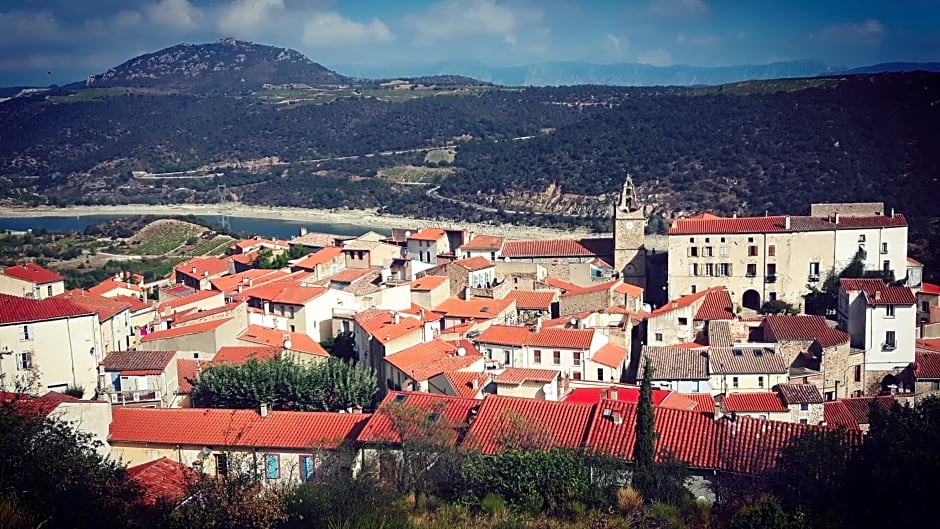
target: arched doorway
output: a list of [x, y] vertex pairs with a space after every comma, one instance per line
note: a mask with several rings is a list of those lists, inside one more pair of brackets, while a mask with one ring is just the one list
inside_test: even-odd
[[756, 290], [750, 289], [743, 293], [742, 298], [742, 306], [745, 308], [751, 309], [756, 311], [760, 309], [760, 294]]

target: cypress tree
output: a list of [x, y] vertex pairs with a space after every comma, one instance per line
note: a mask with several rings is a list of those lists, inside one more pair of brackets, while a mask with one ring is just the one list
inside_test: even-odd
[[635, 432], [635, 441], [633, 453], [634, 462], [633, 487], [648, 497], [655, 485], [653, 481], [655, 448], [655, 439], [653, 405], [651, 381], [654, 370], [648, 357], [644, 366], [644, 374], [637, 409]]

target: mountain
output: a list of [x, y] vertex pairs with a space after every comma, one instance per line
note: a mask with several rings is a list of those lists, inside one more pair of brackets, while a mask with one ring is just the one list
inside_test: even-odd
[[180, 44], [152, 53], [136, 57], [103, 73], [91, 76], [83, 83], [69, 86], [69, 88], [128, 87], [155, 88], [202, 93], [211, 92], [234, 93], [259, 89], [266, 84], [280, 84], [297, 83], [315, 86], [332, 86], [348, 84], [351, 80], [316, 63], [294, 50], [257, 44], [232, 38], [226, 38], [210, 44]]
[[661, 66], [633, 63], [596, 64], [585, 62], [553, 62], [514, 66], [493, 66], [475, 62], [448, 61], [422, 65], [390, 66], [335, 65], [334, 69], [356, 77], [377, 78], [414, 77], [432, 75], [459, 75], [506, 86], [562, 86], [591, 84], [625, 86], [668, 86], [713, 85], [749, 80], [807, 77], [836, 73], [842, 68], [829, 66], [819, 60], [778, 62], [761, 65], [744, 65], [713, 67], [701, 67], [685, 65]]
[[940, 62], [917, 63], [909, 62], [890, 62], [855, 68], [846, 71], [845, 73], [855, 74], [879, 73], [884, 72], [906, 72], [917, 71], [940, 72]]

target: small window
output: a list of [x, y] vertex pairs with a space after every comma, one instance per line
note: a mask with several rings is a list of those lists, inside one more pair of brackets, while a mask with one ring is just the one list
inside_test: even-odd
[[576, 366], [580, 366], [581, 364], [581, 352], [573, 352], [573, 365]]
[[934, 381], [932, 382], [931, 383], [931, 391], [940, 391], [940, 381]]
[[301, 481], [308, 482], [313, 480], [315, 473], [316, 464], [315, 463], [315, 458], [311, 455], [301, 455], [299, 458], [299, 472]]
[[752, 245], [748, 246], [748, 256], [755, 257], [753, 256], [758, 256], [758, 247], [755, 245]]
[[754, 237], [748, 237], [748, 243], [753, 243], [754, 241]]
[[860, 234], [858, 238], [858, 242], [862, 243], [866, 242], [866, 235], [864, 234]]
[[888, 244], [887, 242], [883, 242], [881, 245], [881, 253], [883, 254], [887, 254], [888, 252]]
[[759, 388], [763, 388], [764, 386], [764, 377], [762, 376], [758, 376], [758, 386]]
[[890, 304], [885, 306], [885, 313], [886, 317], [891, 317], [891, 318], [895, 317], [895, 306]]
[[698, 272], [699, 268], [697, 263], [693, 263], [691, 264], [690, 265], [690, 273], [689, 271], [690, 276], [698, 276]]
[[769, 263], [771, 264], [767, 264], [767, 275], [770, 276], [775, 276], [777, 272], [776, 271], [776, 264], [774, 263]]
[[32, 326], [27, 324], [22, 326], [20, 334], [20, 341], [30, 341], [33, 339]]
[[688, 324], [688, 318], [684, 317], [679, 317], [678, 320], [678, 325], [680, 325], [684, 326]]
[[227, 454], [215, 454], [215, 459], [216, 475], [222, 477], [227, 476], [228, 472], [228, 467]]
[[693, 237], [694, 238], [690, 238], [689, 241], [690, 243], [694, 243], [695, 242], [695, 238]]
[[855, 366], [854, 367], [854, 382], [861, 382], [862, 365], [857, 365]]
[[580, 371], [575, 371], [571, 373], [571, 375], [573, 380], [582, 380], [582, 375]]
[[726, 246], [721, 246], [719, 249], [719, 255], [723, 257], [729, 256], [728, 255], [728, 247]]
[[655, 340], [658, 342], [662, 342], [663, 340], [663, 334], [661, 333], [655, 333]]
[[599, 381], [603, 381], [604, 379], [604, 369], [602, 368], [598, 368], [597, 371], [597, 380]]
[[768, 256], [773, 257], [775, 256], [775, 245], [769, 245], [768, 248], [768, 253], [767, 251]]
[[702, 253], [703, 257], [712, 257], [713, 255], [713, 247], [709, 246], [705, 246], [704, 248], [703, 246]]
[[722, 276], [726, 276], [726, 277], [731, 275], [731, 267], [730, 263], [720, 263], [719, 266], [719, 275]]
[[737, 377], [732, 377], [732, 387], [734, 388], [738, 388], [739, 386], [739, 378]]
[[747, 263], [746, 276], [749, 277], [755, 277], [756, 275], [756, 264], [752, 263], [748, 264]]
[[889, 260], [884, 260], [882, 269], [885, 273], [889, 272], [891, 268]]
[[694, 294], [697, 292], [697, 286], [695, 285], [691, 285], [691, 293]]
[[694, 246], [690, 247], [689, 246], [688, 252], [690, 257], [697, 257], [698, 255], [698, 247]]
[[28, 370], [32, 369], [32, 352], [21, 352], [16, 354], [16, 362], [18, 370]]
[[885, 341], [884, 345], [885, 349], [894, 349], [896, 346], [896, 335], [895, 331], [890, 330], [885, 332]]
[[808, 411], [809, 407], [809, 404], [807, 403], [801, 403], [800, 406], [800, 410], [803, 411]]
[[705, 243], [709, 243], [710, 242], [710, 238], [706, 237], [704, 240]]
[[556, 350], [557, 351], [553, 351], [553, 364], [556, 365], [560, 365], [561, 361], [561, 352]]
[[534, 363], [539, 364], [542, 362], [542, 351], [537, 349], [533, 351], [534, 359]]
[[768, 293], [768, 297], [770, 301], [776, 301], [777, 299], [777, 294], [775, 291], [771, 291]]
[[808, 424], [808, 419], [804, 418], [801, 418], [799, 421], [800, 424]]
[[726, 242], [726, 238], [725, 237], [721, 237], [720, 240], [721, 243], [725, 243]]
[[265, 478], [271, 480], [275, 480], [280, 478], [280, 457], [276, 454], [267, 454], [265, 457]]
[[[48, 285], [47, 288], [47, 296], [50, 296], [50, 298], [53, 294], [53, 287], [52, 285]], [[885, 246], [884, 253], [886, 253], [887, 252], [886, 247], [886, 243]]]
[[714, 275], [714, 265], [711, 263], [706, 263], [704, 266], [704, 275], [709, 277]]

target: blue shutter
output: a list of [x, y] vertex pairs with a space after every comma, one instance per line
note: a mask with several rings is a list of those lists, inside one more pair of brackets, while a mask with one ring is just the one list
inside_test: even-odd
[[274, 454], [267, 454], [266, 457], [266, 478], [273, 480], [279, 478], [279, 456]]

